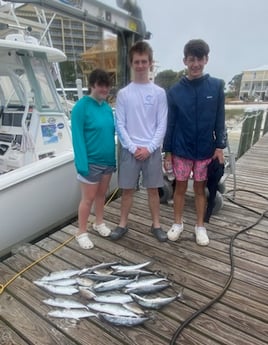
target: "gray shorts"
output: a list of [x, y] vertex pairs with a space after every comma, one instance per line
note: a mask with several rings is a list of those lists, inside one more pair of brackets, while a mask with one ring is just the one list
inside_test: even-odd
[[83, 176], [79, 174], [77, 174], [77, 179], [81, 182], [89, 184], [95, 184], [100, 182], [102, 176], [105, 175], [109, 175], [116, 171], [116, 168], [112, 166], [100, 166], [92, 164], [90, 164], [89, 167], [89, 175], [87, 176]]
[[144, 161], [140, 161], [135, 159], [134, 155], [130, 153], [127, 149], [121, 148], [119, 162], [119, 167], [118, 180], [119, 188], [126, 189], [135, 189], [137, 185], [141, 172], [141, 182], [143, 187], [148, 188], [154, 188], [163, 187], [164, 182], [163, 179], [162, 162], [162, 158], [160, 148], [154, 152]]

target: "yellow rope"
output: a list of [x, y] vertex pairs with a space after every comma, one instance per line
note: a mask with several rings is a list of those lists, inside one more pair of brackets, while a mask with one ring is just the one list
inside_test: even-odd
[[[33, 262], [25, 268], [16, 274], [9, 280], [4, 284], [0, 284], [0, 296], [4, 291], [7, 286], [8, 286], [16, 279], [22, 274], [29, 269], [35, 265], [40, 262], [47, 257], [54, 253], [75, 238], [75, 235], [72, 235], [71, 237], [62, 243], [54, 249], [35, 261]], [[106, 200], [105, 206], [110, 203], [116, 193], [117, 193], [118, 189], [117, 187], [113, 192], [107, 202]]]
[[33, 262], [25, 268], [18, 273], [16, 274], [9, 280], [4, 284], [0, 284], [0, 295], [4, 292], [5, 288], [9, 285], [17, 278], [23, 273], [41, 261], [58, 250], [59, 249], [64, 246], [72, 240], [76, 236], [72, 235], [71, 237], [61, 244], [51, 251], [40, 258]]

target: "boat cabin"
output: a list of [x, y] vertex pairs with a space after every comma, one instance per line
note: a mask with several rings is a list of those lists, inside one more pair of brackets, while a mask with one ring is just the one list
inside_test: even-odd
[[58, 50], [50, 47], [39, 46], [35, 38], [29, 37], [25, 40], [24, 36], [17, 34], [12, 34], [0, 40], [0, 154], [0, 173], [4, 173], [18, 168], [38, 160], [53, 156], [69, 149], [72, 150], [72, 146], [71, 135], [67, 116], [57, 93], [53, 76], [56, 76], [56, 70], [52, 63], [53, 62], [65, 61], [65, 54]]

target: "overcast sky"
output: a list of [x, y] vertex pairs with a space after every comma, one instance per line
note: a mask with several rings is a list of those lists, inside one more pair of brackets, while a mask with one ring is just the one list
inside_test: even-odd
[[[208, 63], [205, 70], [212, 75], [224, 79], [227, 84], [233, 76], [246, 70], [268, 64], [268, 0], [173, 0], [136, 0], [142, 11], [147, 30], [153, 34], [150, 43], [154, 51], [154, 57], [160, 67], [158, 71], [169, 69], [179, 71], [184, 68], [182, 51], [185, 43], [189, 40], [195, 38], [201, 38], [207, 41], [211, 50]], [[116, 7], [116, 0], [99, 0], [111, 6]]]

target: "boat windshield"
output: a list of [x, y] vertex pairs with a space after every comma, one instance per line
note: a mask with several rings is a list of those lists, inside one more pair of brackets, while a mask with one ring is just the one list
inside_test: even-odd
[[34, 56], [25, 58], [23, 57], [23, 61], [26, 68], [26, 72], [29, 79], [30, 85], [32, 85], [32, 92], [35, 99], [35, 104], [40, 112], [53, 111], [57, 112], [61, 110], [61, 106], [58, 95], [56, 91], [55, 85], [54, 81], [52, 77], [53, 73], [53, 66], [49, 65], [44, 55]]
[[56, 90], [54, 81], [51, 75], [50, 66], [44, 56], [40, 57], [32, 56], [33, 57], [25, 56], [21, 56], [21, 60], [17, 59], [17, 65], [10, 64], [8, 67], [3, 68], [3, 66], [0, 67], [0, 97], [1, 107], [24, 110], [26, 104], [33, 106], [40, 112], [62, 112], [62, 107]]
[[1, 106], [8, 108], [24, 109], [25, 103], [25, 97], [23, 87], [21, 82], [20, 81], [26, 77], [22, 77], [24, 73], [20, 71], [20, 75], [16, 74], [9, 70], [2, 71], [0, 71], [0, 94]]

